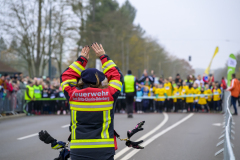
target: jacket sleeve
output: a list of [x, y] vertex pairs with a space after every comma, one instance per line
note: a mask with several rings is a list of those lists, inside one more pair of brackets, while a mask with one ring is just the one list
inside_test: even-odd
[[123, 82], [123, 76], [120, 70], [112, 60], [106, 55], [102, 55], [100, 58], [101, 62], [102, 62], [102, 66], [103, 72], [108, 80], [109, 84], [109, 87], [110, 93], [113, 97], [115, 99], [117, 98], [121, 91]]
[[232, 79], [231, 84], [229, 88], [229, 89], [231, 92], [234, 88], [235, 90], [236, 85], [235, 87], [236, 83], [235, 85], [235, 79]]
[[62, 74], [60, 77], [60, 81], [62, 89], [63, 92], [67, 100], [69, 100], [69, 98], [72, 93], [73, 89], [75, 89], [75, 87], [77, 83], [81, 77], [81, 72], [86, 69], [85, 68], [87, 63], [88, 62], [86, 58], [82, 56], [80, 56], [77, 60], [72, 63]]

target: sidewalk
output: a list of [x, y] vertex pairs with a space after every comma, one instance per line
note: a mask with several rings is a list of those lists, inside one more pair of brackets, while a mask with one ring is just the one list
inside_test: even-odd
[[20, 114], [10, 115], [2, 116], [1, 115], [0, 120], [6, 119], [10, 119], [13, 118], [26, 116], [26, 114], [25, 113], [21, 113]]

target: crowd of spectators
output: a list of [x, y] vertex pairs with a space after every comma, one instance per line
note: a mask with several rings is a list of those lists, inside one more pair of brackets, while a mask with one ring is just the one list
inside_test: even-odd
[[[213, 74], [207, 75], [203, 74], [196, 77], [193, 75], [188, 75], [184, 81], [178, 73], [174, 80], [171, 76], [166, 78], [160, 77], [156, 79], [153, 70], [149, 76], [145, 69], [141, 78], [136, 79], [136, 88], [135, 111], [136, 113], [151, 112], [161, 112], [165, 111], [169, 112], [173, 111], [176, 112], [181, 111], [194, 112], [207, 112], [212, 111], [217, 112], [222, 110], [222, 106], [223, 92], [227, 87], [226, 80], [223, 76], [221, 81], [215, 81]], [[124, 99], [120, 99], [117, 104], [117, 112], [124, 113], [125, 111], [125, 103]], [[122, 96], [124, 96], [124, 92], [122, 92]], [[171, 96], [177, 97], [175, 98]]]
[[[227, 87], [225, 78], [223, 77], [221, 81], [215, 81], [213, 74], [207, 75], [203, 74], [196, 77], [193, 75], [188, 75], [184, 81], [178, 73], [174, 79], [171, 77], [166, 78], [164, 77], [155, 78], [154, 71], [151, 71], [150, 76], [145, 69], [142, 76], [138, 79], [136, 78], [137, 83], [136, 88], [135, 111], [136, 113], [151, 112], [175, 111], [176, 112], [185, 110], [190, 112], [193, 111], [222, 111], [222, 102], [223, 92]], [[64, 98], [60, 84], [60, 78], [53, 78], [51, 81], [49, 77], [38, 78], [38, 77], [31, 78], [22, 74], [16, 74], [13, 76], [6, 75], [1, 75], [0, 82], [0, 101], [6, 99], [12, 99], [11, 107], [15, 109], [23, 106], [26, 100], [31, 101], [26, 107], [26, 110], [31, 114], [52, 114], [50, 113], [65, 114], [68, 112], [68, 103], [64, 100], [50, 100], [48, 99], [60, 98]], [[212, 94], [212, 96], [205, 96], [206, 102], [202, 103], [201, 97], [194, 97], [168, 98], [169, 96], [190, 95], [196, 95], [198, 94]], [[119, 98], [116, 108], [116, 112], [125, 113], [125, 108], [126, 104], [124, 99]], [[27, 85], [33, 88], [34, 92], [35, 92], [33, 96], [29, 94]], [[36, 96], [36, 87], [39, 87], [41, 96]], [[39, 101], [39, 99], [43, 99], [48, 98], [45, 102], [44, 100]], [[216, 92], [218, 92], [219, 96], [215, 96]], [[124, 96], [123, 91], [120, 95]], [[155, 98], [149, 98], [155, 95]], [[144, 99], [140, 98], [144, 96]]]

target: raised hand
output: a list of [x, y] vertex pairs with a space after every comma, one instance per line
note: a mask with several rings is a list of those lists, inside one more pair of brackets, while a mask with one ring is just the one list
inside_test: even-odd
[[86, 58], [88, 60], [89, 59], [89, 55], [90, 47], [89, 46], [85, 46], [82, 50], [80, 56], [82, 56]]
[[97, 57], [99, 57], [105, 54], [105, 52], [101, 44], [99, 46], [98, 43], [93, 43], [91, 46], [96, 54]]

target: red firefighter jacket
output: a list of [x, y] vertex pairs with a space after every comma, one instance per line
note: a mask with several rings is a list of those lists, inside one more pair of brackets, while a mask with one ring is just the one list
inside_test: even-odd
[[107, 88], [105, 89], [87, 87], [83, 89], [77, 88], [76, 85], [81, 77], [81, 73], [85, 68], [87, 64], [87, 59], [81, 56], [66, 69], [63, 73], [60, 78], [62, 88], [65, 95], [69, 103], [71, 112], [71, 147], [70, 145], [71, 152], [71, 156], [79, 157], [77, 159], [108, 159], [115, 154], [114, 135], [114, 111], [115, 105], [117, 98], [121, 91], [123, 80], [123, 76], [119, 69], [113, 61], [106, 55], [102, 55], [100, 59], [102, 63], [103, 72], [108, 80], [109, 84]]

